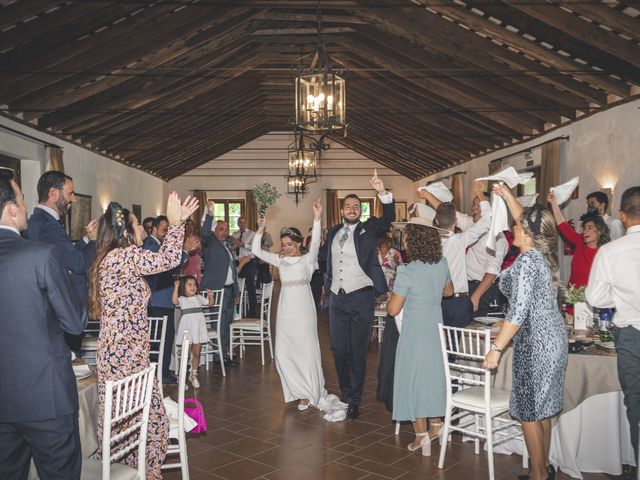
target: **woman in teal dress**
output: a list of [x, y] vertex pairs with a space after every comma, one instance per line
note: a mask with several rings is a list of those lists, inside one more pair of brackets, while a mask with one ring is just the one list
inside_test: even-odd
[[[405, 228], [404, 240], [410, 263], [397, 269], [397, 274], [392, 296], [388, 303], [388, 313], [394, 316], [403, 310], [401, 331], [397, 349], [394, 376], [393, 417], [396, 421], [412, 421], [416, 438], [407, 448], [412, 452], [422, 447], [422, 455], [430, 456], [432, 439], [437, 438], [441, 425], [441, 418], [445, 413], [446, 392], [444, 367], [437, 324], [442, 322], [441, 300], [443, 295], [448, 297], [454, 293], [447, 262], [442, 253], [440, 234], [426, 219], [412, 218]], [[427, 431], [427, 418], [430, 422]]]

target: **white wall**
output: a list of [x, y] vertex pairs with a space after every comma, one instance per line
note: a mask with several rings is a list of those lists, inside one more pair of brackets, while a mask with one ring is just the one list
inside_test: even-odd
[[[564, 211], [565, 217], [577, 219], [586, 211], [585, 195], [602, 188], [613, 188], [612, 213], [616, 216], [620, 206], [620, 198], [625, 189], [634, 186], [640, 185], [640, 99], [607, 110], [588, 117], [529, 142], [500, 150], [415, 182], [414, 189], [437, 178], [460, 171], [466, 171], [463, 180], [464, 190], [470, 193], [472, 180], [488, 175], [488, 166], [491, 161], [559, 136], [569, 136], [568, 140], [561, 141], [561, 183], [576, 176], [580, 176], [579, 191], [580, 199], [570, 201]], [[508, 158], [504, 163], [505, 167], [510, 165], [518, 169], [525, 169], [526, 162], [522, 153]], [[540, 148], [533, 148], [532, 153], [534, 165], [540, 164]], [[563, 261], [563, 275], [568, 272], [570, 257]], [[469, 210], [470, 198], [465, 198], [464, 203]]]
[[393, 191], [396, 201], [413, 201], [413, 181], [368, 159], [337, 143], [331, 141], [329, 150], [322, 152], [319, 181], [311, 186], [309, 194], [296, 206], [294, 199], [286, 195], [287, 146], [294, 140], [292, 134], [284, 132], [272, 132], [246, 144], [236, 150], [230, 152], [169, 182], [169, 188], [183, 195], [197, 189], [207, 191], [210, 198], [245, 198], [245, 191], [251, 189], [258, 183], [267, 182], [277, 187], [283, 195], [267, 212], [268, 230], [277, 233], [283, 226], [294, 226], [305, 232], [311, 225], [313, 217], [312, 204], [316, 198], [322, 197], [324, 203], [326, 189], [337, 189], [341, 196], [354, 192], [363, 197], [373, 197], [374, 193], [369, 183], [375, 168], [387, 187]]
[[[93, 216], [98, 217], [110, 201], [114, 200], [129, 208], [133, 204], [141, 204], [143, 216], [154, 216], [166, 210], [167, 183], [162, 180], [139, 170], [127, 166], [78, 146], [3, 117], [0, 117], [0, 124], [50, 143], [58, 145], [64, 149], [64, 162], [65, 172], [74, 179], [74, 186], [77, 193], [92, 196], [92, 204]], [[21, 159], [22, 187], [29, 212], [38, 204], [36, 186], [39, 177], [46, 169], [48, 161], [48, 152], [40, 142], [27, 138], [0, 128], [0, 154]]]

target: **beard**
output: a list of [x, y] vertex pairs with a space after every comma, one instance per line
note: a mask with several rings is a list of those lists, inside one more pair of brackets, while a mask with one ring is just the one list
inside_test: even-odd
[[71, 202], [65, 199], [61, 196], [56, 202], [56, 207], [58, 211], [58, 213], [61, 217], [65, 215], [69, 208], [71, 204]]
[[347, 224], [348, 225], [353, 225], [359, 223], [360, 219], [358, 216], [355, 220], [351, 220], [346, 217], [343, 216], [343, 223]]

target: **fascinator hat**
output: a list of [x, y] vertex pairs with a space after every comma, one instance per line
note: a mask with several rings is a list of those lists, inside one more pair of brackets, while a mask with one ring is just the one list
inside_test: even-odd
[[111, 215], [111, 225], [115, 232], [116, 236], [118, 240], [122, 239], [127, 231], [127, 225], [129, 222], [129, 212], [122, 207], [119, 203], [115, 202], [110, 202], [108, 209]]

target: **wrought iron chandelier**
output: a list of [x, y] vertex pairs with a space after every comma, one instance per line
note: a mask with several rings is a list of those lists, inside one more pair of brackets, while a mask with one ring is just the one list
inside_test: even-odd
[[296, 129], [304, 130], [313, 133], [327, 133], [331, 131], [346, 128], [346, 90], [345, 80], [334, 71], [332, 61], [326, 51], [322, 35], [322, 18], [320, 6], [318, 1], [317, 20], [318, 36], [316, 50], [310, 65], [307, 69], [302, 68], [295, 80], [295, 121]]

